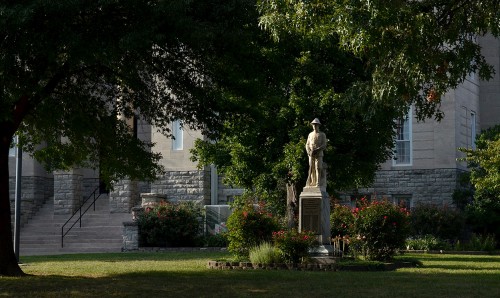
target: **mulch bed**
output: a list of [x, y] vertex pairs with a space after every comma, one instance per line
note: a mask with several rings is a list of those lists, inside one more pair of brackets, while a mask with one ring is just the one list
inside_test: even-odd
[[364, 264], [342, 264], [340, 263], [324, 264], [313, 263], [301, 264], [255, 264], [248, 262], [238, 262], [216, 261], [208, 261], [207, 268], [211, 269], [226, 270], [283, 270], [306, 271], [392, 271], [400, 268], [417, 267], [417, 262], [402, 262], [386, 263]]

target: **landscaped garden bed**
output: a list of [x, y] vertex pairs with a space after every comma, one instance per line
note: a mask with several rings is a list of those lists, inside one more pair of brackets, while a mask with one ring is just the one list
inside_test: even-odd
[[265, 264], [246, 262], [214, 261], [208, 261], [207, 268], [211, 269], [226, 270], [284, 270], [307, 271], [391, 271], [400, 268], [418, 267], [419, 263], [415, 261], [401, 261], [388, 263], [376, 262], [359, 262], [358, 264], [351, 262], [337, 262], [324, 264], [322, 263], [287, 263]]

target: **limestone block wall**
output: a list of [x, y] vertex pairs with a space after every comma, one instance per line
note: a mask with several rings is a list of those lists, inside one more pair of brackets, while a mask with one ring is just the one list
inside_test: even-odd
[[200, 201], [204, 204], [210, 204], [210, 170], [187, 170], [185, 171], [169, 171], [161, 178], [151, 183], [151, 193], [166, 194], [169, 201], [178, 201], [185, 200]]
[[123, 230], [123, 240], [122, 251], [133, 251], [138, 249], [139, 247], [139, 232], [138, 223], [134, 221], [132, 222], [124, 222], [123, 225], [124, 225]]
[[[23, 224], [33, 217], [48, 198], [53, 197], [54, 193], [53, 184], [53, 178], [49, 177], [35, 176], [23, 176], [21, 183], [21, 223]], [[9, 177], [9, 195], [11, 203], [11, 207], [12, 223], [14, 223], [15, 201], [15, 186], [16, 180], [14, 176]]]
[[97, 178], [83, 178], [82, 182], [83, 184], [83, 193], [85, 200], [99, 185], [99, 179]]
[[71, 214], [78, 209], [83, 199], [84, 194], [83, 183], [83, 175], [82, 175], [75, 171], [76, 172], [60, 172], [54, 173], [54, 214]]
[[458, 181], [460, 175], [464, 171], [457, 169], [450, 169], [443, 168], [439, 169], [400, 170], [378, 171], [372, 187], [366, 188], [362, 188], [357, 191], [361, 194], [375, 195], [379, 198], [387, 197], [390, 198], [401, 195], [407, 195], [411, 198], [413, 206], [420, 204], [449, 205], [453, 205], [453, 201], [452, 197], [454, 190], [459, 187]]
[[140, 204], [139, 183], [135, 181], [128, 179], [122, 179], [114, 184], [112, 190], [109, 195], [110, 213], [129, 213], [132, 207]]

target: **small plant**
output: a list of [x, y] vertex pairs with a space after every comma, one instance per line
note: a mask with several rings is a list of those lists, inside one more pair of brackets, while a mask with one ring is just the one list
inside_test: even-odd
[[475, 251], [491, 251], [495, 250], [497, 243], [494, 235], [492, 234], [484, 235], [476, 234], [472, 234], [472, 236], [467, 246], [466, 245], [467, 249]]
[[408, 218], [409, 214], [405, 208], [401, 208], [387, 201], [375, 201], [371, 203], [364, 198], [359, 201], [359, 207], [355, 208], [354, 213], [353, 235], [351, 241], [352, 248], [357, 250], [369, 260], [386, 261], [392, 259], [398, 249], [404, 248], [405, 242], [408, 235]]
[[283, 256], [284, 261], [288, 263], [299, 263], [302, 258], [308, 255], [309, 250], [311, 249], [316, 242], [316, 238], [313, 232], [308, 232], [304, 231], [299, 233], [296, 229], [289, 230], [273, 232], [273, 240], [275, 245], [281, 252]]
[[257, 246], [250, 249], [249, 252], [249, 258], [251, 263], [258, 264], [267, 264], [265, 265], [276, 263], [282, 263], [282, 255], [280, 250], [272, 245], [271, 243], [267, 242], [263, 242]]
[[406, 245], [407, 249], [414, 250], [422, 250], [426, 251], [435, 250], [446, 250], [451, 248], [450, 244], [432, 235], [424, 235], [426, 236], [415, 237], [411, 237], [406, 240]]
[[201, 209], [192, 202], [171, 203], [167, 202], [162, 202], [158, 205], [153, 207], [149, 207], [142, 213], [138, 217], [139, 231], [142, 245], [147, 246], [192, 246], [198, 243], [200, 228]]
[[233, 212], [229, 217], [227, 223], [228, 232], [227, 233], [227, 238], [229, 242], [228, 249], [238, 259], [247, 259], [249, 254], [249, 248], [257, 246], [262, 242], [271, 241], [272, 237], [272, 232], [278, 230], [278, 224], [276, 220], [271, 214], [267, 212], [264, 203], [254, 207], [253, 201], [247, 199], [246, 202], [235, 204]]

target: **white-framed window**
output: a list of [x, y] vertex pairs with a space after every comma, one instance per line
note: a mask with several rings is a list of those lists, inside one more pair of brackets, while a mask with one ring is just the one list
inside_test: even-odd
[[402, 118], [397, 120], [397, 127], [395, 143], [395, 152], [393, 160], [393, 165], [397, 166], [404, 165], [412, 165], [412, 109], [410, 108], [407, 114]]
[[178, 120], [176, 120], [172, 122], [172, 133], [173, 137], [172, 144], [172, 149], [175, 150], [183, 150], [183, 130], [182, 123]]
[[411, 195], [405, 194], [403, 195], [393, 195], [393, 203], [398, 206], [401, 207], [408, 209], [411, 209], [413, 206], [413, 201]]
[[476, 148], [476, 142], [475, 144], [476, 138], [476, 113], [473, 111], [471, 111], [470, 116], [470, 125], [471, 135], [470, 133], [471, 139], [470, 141], [471, 147], [474, 151]]

